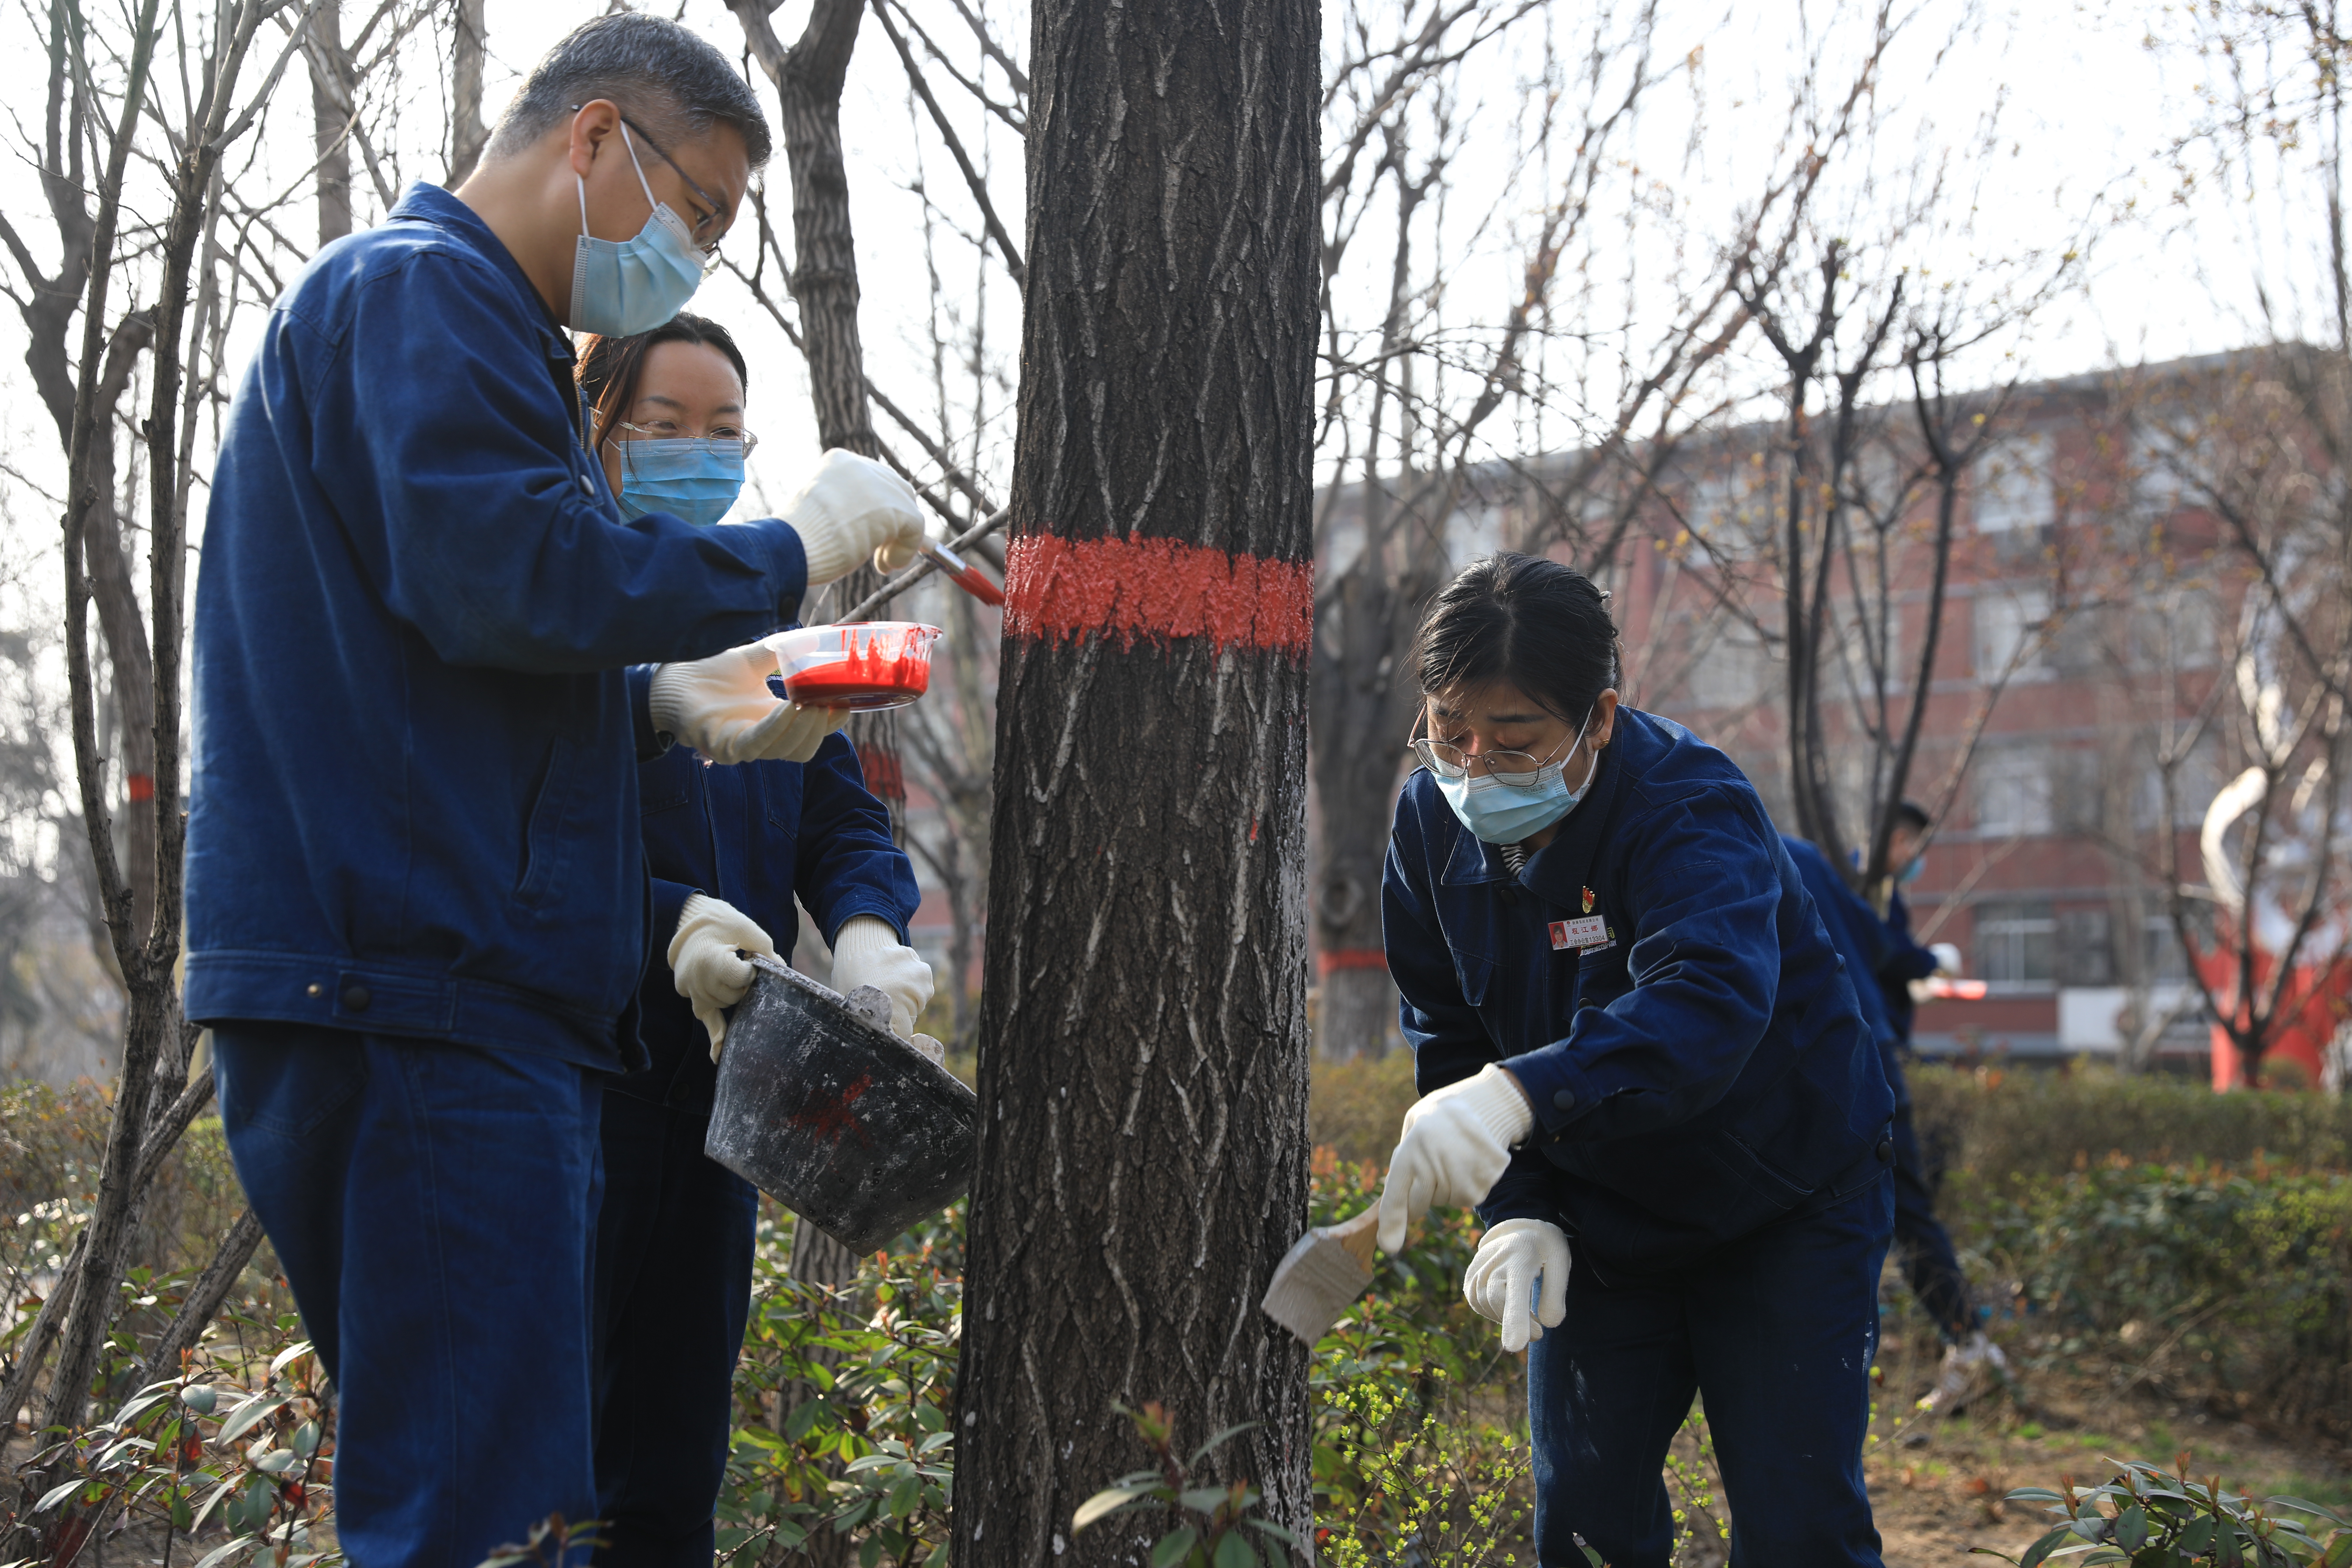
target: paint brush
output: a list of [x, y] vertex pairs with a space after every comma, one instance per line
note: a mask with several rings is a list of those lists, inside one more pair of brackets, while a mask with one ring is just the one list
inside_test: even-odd
[[1265, 1312], [1311, 1347], [1316, 1344], [1371, 1282], [1380, 1206], [1378, 1202], [1352, 1218], [1333, 1226], [1312, 1228], [1296, 1243], [1276, 1267], [1261, 1307]]
[[1003, 590], [977, 569], [970, 565], [945, 545], [925, 539], [918, 547], [921, 554], [940, 571], [981, 602], [992, 606], [1003, 606], [1006, 601]]

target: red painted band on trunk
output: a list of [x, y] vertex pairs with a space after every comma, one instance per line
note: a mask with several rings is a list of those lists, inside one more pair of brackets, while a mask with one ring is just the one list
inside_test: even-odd
[[1007, 551], [1005, 627], [1008, 633], [1047, 638], [1100, 635], [1129, 647], [1139, 638], [1210, 637], [1219, 652], [1229, 647], [1274, 649], [1303, 656], [1311, 646], [1313, 591], [1312, 563], [1264, 559], [1153, 538], [1072, 541], [1052, 535], [1031, 535], [1013, 541]]
[[1327, 950], [1318, 955], [1319, 973], [1327, 975], [1337, 970], [1367, 969], [1386, 969], [1385, 952], [1380, 949]]
[[126, 789], [129, 801], [135, 803], [153, 801], [155, 795], [155, 781], [152, 773], [133, 773], [127, 775]]

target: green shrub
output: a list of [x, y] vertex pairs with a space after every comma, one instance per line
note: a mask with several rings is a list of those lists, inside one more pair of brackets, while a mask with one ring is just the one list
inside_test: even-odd
[[2296, 1091], [2215, 1093], [2200, 1080], [2168, 1076], [2125, 1077], [2102, 1065], [2055, 1068], [1977, 1068], [1916, 1064], [1909, 1075], [1922, 1141], [1941, 1152], [1944, 1163], [1995, 1178], [2015, 1173], [2056, 1174], [2120, 1159], [2128, 1165], [2186, 1165], [2199, 1160], [2238, 1167], [2258, 1161], [2308, 1170], [2352, 1170], [2352, 1100]]
[[1318, 1058], [1312, 1065], [1310, 1100], [1310, 1137], [1315, 1147], [1332, 1150], [1345, 1163], [1370, 1161], [1385, 1166], [1398, 1138], [1403, 1115], [1417, 1097], [1413, 1086], [1412, 1052], [1399, 1049], [1379, 1058], [1328, 1061]]
[[2339, 1434], [2352, 1428], [2352, 1179], [2342, 1174], [2107, 1165], [2056, 1176], [2014, 1173], [1997, 1179], [1958, 1172], [1946, 1184], [1944, 1208], [1978, 1289], [2017, 1323], [2010, 1332], [2044, 1363], [2102, 1370], [2120, 1394], [2143, 1387], [2278, 1426], [2314, 1426]]

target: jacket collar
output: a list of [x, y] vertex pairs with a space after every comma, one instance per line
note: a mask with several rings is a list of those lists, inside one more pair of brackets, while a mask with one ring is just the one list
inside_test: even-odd
[[551, 357], [568, 363], [573, 357], [572, 347], [556, 319], [507, 247], [472, 208], [447, 191], [424, 181], [413, 182], [389, 214], [387, 221], [413, 220], [436, 226], [489, 262], [508, 282], [551, 346]]

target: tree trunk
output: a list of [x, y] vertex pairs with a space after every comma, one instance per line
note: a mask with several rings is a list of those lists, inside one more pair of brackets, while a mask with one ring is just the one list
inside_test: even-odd
[[319, 242], [321, 247], [352, 232], [353, 225], [350, 146], [343, 80], [344, 59], [341, 28], [340, 0], [322, 0], [309, 20], [311, 43], [310, 53]]
[[1148, 1454], [1115, 1405], [1163, 1402], [1187, 1447], [1238, 1422], [1258, 1424], [1203, 1463], [1204, 1478], [1249, 1477], [1276, 1521], [1304, 1531], [1311, 1519], [1304, 1350], [1257, 1309], [1274, 1265], [1303, 1229], [1307, 1177], [1303, 860], [1310, 558], [1310, 396], [1318, 317], [1318, 10], [1307, 0], [1243, 0], [1220, 9], [1166, 0], [1126, 9], [1042, 0], [1034, 8], [1028, 158], [1029, 267], [1001, 682], [980, 1088], [982, 1112], [958, 1396], [954, 1562], [1025, 1567], [1136, 1562], [1172, 1520], [1126, 1515], [1071, 1537], [1072, 1510]]
[[483, 69], [486, 48], [485, 0], [457, 0], [452, 54], [452, 121], [449, 173], [445, 187], [454, 190], [470, 175], [487, 144], [488, 131], [482, 119]]

